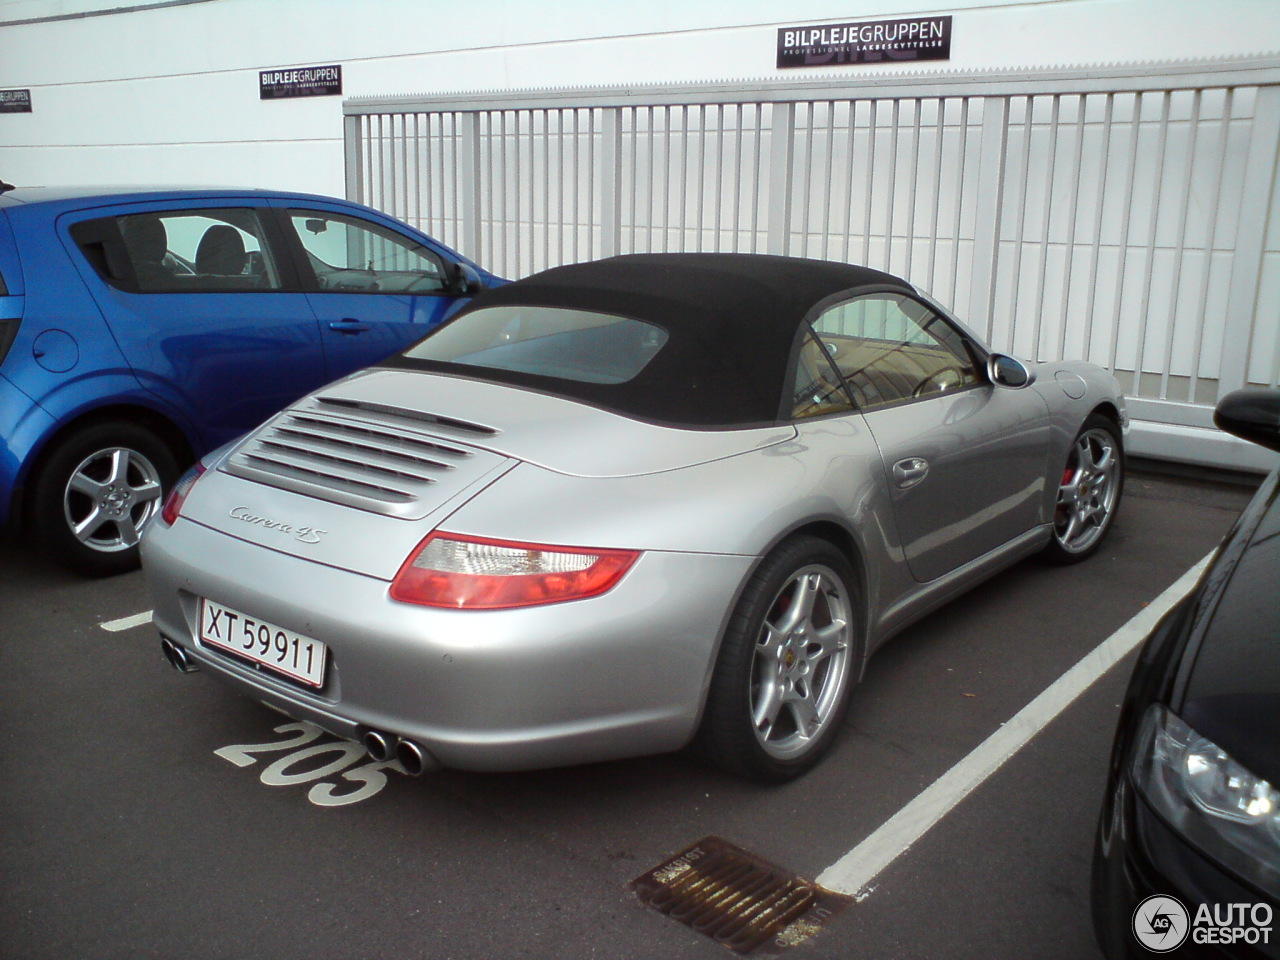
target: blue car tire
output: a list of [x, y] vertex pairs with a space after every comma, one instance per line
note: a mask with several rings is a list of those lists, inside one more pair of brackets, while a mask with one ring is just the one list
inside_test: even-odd
[[164, 499], [180, 472], [174, 453], [149, 430], [121, 419], [88, 424], [57, 440], [38, 465], [33, 478], [28, 523], [36, 546], [56, 561], [90, 576], [107, 576], [135, 569], [139, 562], [138, 539], [144, 527], [160, 513]]

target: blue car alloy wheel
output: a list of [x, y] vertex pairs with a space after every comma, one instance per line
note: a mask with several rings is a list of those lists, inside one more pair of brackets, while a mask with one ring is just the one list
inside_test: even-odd
[[136, 550], [142, 530], [159, 513], [165, 492], [171, 487], [179, 471], [173, 452], [144, 428], [123, 421], [109, 420], [90, 424], [61, 439], [37, 467], [34, 478], [30, 525], [36, 542], [55, 558], [88, 575], [106, 575], [129, 569], [136, 563]]

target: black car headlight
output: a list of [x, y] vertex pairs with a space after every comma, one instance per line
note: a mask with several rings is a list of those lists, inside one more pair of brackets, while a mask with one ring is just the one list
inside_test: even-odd
[[1280, 789], [1250, 771], [1159, 703], [1151, 705], [1143, 720], [1132, 770], [1135, 786], [1169, 825], [1200, 850], [1241, 877], [1266, 890], [1272, 897], [1280, 896]]

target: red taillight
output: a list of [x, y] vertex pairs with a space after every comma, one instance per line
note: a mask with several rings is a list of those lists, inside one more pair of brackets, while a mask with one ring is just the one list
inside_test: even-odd
[[500, 609], [563, 602], [597, 596], [612, 588], [640, 556], [636, 551], [591, 549], [504, 541], [435, 532], [421, 542], [399, 570], [391, 586], [390, 597], [403, 602], [457, 609]]
[[181, 510], [187, 496], [196, 482], [204, 473], [206, 468], [198, 462], [180, 478], [171, 490], [164, 503], [161, 513], [162, 519], [166, 526], [171, 526], [181, 514]]

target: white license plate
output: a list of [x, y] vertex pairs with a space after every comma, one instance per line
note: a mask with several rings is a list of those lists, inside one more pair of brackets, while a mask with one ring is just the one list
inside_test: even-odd
[[200, 622], [199, 637], [202, 643], [231, 652], [271, 670], [313, 687], [322, 686], [327, 649], [324, 643], [202, 598], [200, 605]]

